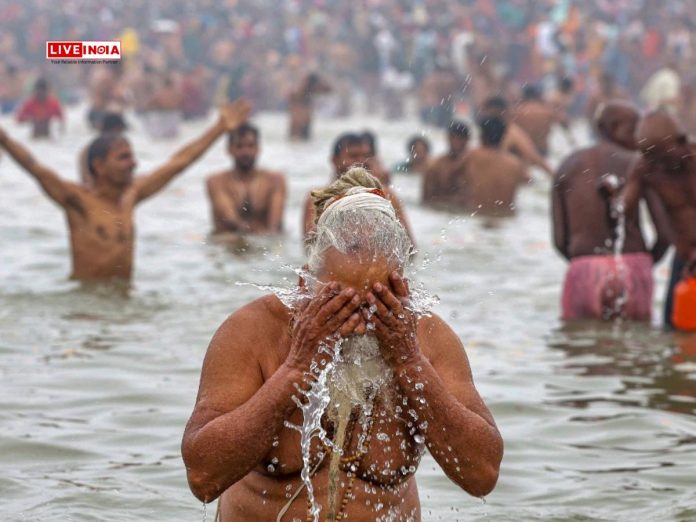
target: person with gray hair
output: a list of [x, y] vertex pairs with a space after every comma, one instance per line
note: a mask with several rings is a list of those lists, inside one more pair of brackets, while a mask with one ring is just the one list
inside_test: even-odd
[[[183, 437], [182, 452], [192, 493], [205, 503], [219, 498], [219, 520], [333, 520], [421, 519], [415, 473], [426, 447], [450, 479], [471, 495], [482, 497], [496, 485], [504, 446], [492, 416], [476, 390], [464, 348], [455, 333], [441, 318], [416, 306], [403, 273], [412, 245], [379, 181], [362, 168], [353, 168], [326, 188], [312, 192], [317, 227], [307, 239], [309, 261], [293, 300], [266, 295], [232, 314], [216, 332], [206, 354], [197, 401]], [[307, 432], [307, 423], [315, 419], [314, 432]], [[300, 436], [294, 428], [305, 425]]]

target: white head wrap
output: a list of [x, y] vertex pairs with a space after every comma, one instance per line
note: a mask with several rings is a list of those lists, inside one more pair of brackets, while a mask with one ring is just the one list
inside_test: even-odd
[[333, 213], [337, 213], [346, 210], [359, 210], [366, 209], [378, 211], [383, 213], [395, 220], [397, 217], [393, 206], [388, 199], [378, 194], [373, 193], [374, 189], [363, 187], [353, 187], [346, 192], [346, 194], [336, 199], [328, 204], [319, 218], [316, 226], [319, 227], [326, 223]]

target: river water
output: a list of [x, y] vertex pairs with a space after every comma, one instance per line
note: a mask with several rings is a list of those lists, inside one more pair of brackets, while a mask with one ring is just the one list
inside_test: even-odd
[[[285, 171], [290, 183], [285, 236], [255, 242], [245, 254], [207, 240], [210, 223], [203, 176], [228, 165], [222, 141], [163, 193], [138, 209], [136, 273], [129, 295], [104, 287], [88, 288], [67, 280], [69, 259], [66, 229], [61, 213], [7, 157], [0, 158], [0, 253], [0, 521], [201, 521], [204, 509], [189, 492], [178, 445], [195, 398], [202, 359], [213, 332], [230, 312], [261, 294], [258, 290], [235, 282], [291, 285], [296, 277], [289, 266], [301, 267], [300, 208], [307, 190], [328, 181], [330, 143], [341, 130], [371, 128], [379, 133], [381, 154], [388, 165], [401, 159], [406, 138], [421, 129], [415, 121], [387, 123], [375, 118], [317, 122], [315, 141], [292, 146], [284, 140], [286, 121], [280, 114], [256, 117], [264, 135], [260, 165]], [[611, 521], [696, 520], [696, 338], [664, 334], [657, 326], [584, 324], [565, 326], [558, 321], [560, 292], [565, 266], [550, 245], [549, 181], [541, 176], [519, 196], [517, 217], [501, 223], [486, 223], [475, 217], [434, 212], [418, 206], [420, 181], [404, 174], [394, 181], [405, 204], [420, 249], [414, 276], [442, 300], [435, 310], [451, 324], [467, 348], [478, 389], [495, 415], [506, 445], [499, 484], [485, 502], [468, 496], [450, 483], [429, 457], [417, 472], [425, 520], [543, 520]], [[67, 133], [48, 143], [29, 144], [36, 155], [67, 177], [76, 179], [76, 155], [89, 138], [80, 110], [71, 111]], [[130, 134], [143, 172], [165, 160], [177, 143], [148, 141], [135, 120]], [[666, 278], [665, 263], [657, 267], [656, 319]], [[28, 144], [28, 131], [5, 119], [4, 127]], [[201, 132], [203, 124], [186, 125], [178, 143]], [[444, 149], [444, 136], [428, 131], [438, 153]], [[553, 136], [558, 151], [566, 147], [561, 136]]]

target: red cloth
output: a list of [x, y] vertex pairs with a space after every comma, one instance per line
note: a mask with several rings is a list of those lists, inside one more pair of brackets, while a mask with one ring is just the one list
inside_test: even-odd
[[27, 121], [40, 122], [50, 121], [53, 117], [63, 120], [63, 112], [59, 101], [54, 96], [48, 96], [45, 100], [41, 101], [34, 97], [27, 99], [20, 108], [17, 114], [17, 120], [21, 122]]
[[618, 296], [624, 301], [620, 308], [622, 317], [635, 320], [650, 320], [653, 294], [652, 259], [648, 253], [621, 254], [618, 264], [614, 255], [580, 256], [572, 259], [566, 276], [562, 298], [562, 320], [591, 319], [606, 319], [612, 317], [615, 310], [619, 307], [616, 302]]

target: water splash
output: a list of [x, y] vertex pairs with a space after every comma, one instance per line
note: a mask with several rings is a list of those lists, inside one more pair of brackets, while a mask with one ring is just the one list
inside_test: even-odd
[[613, 316], [615, 326], [620, 326], [624, 315], [624, 308], [628, 299], [627, 292], [627, 279], [626, 266], [622, 256], [625, 243], [626, 233], [625, 221], [626, 221], [624, 200], [618, 199], [612, 210], [612, 218], [616, 221], [614, 232], [613, 251], [616, 270], [616, 287], [618, 290], [618, 295], [614, 296], [613, 308], [610, 312], [612, 318]]

